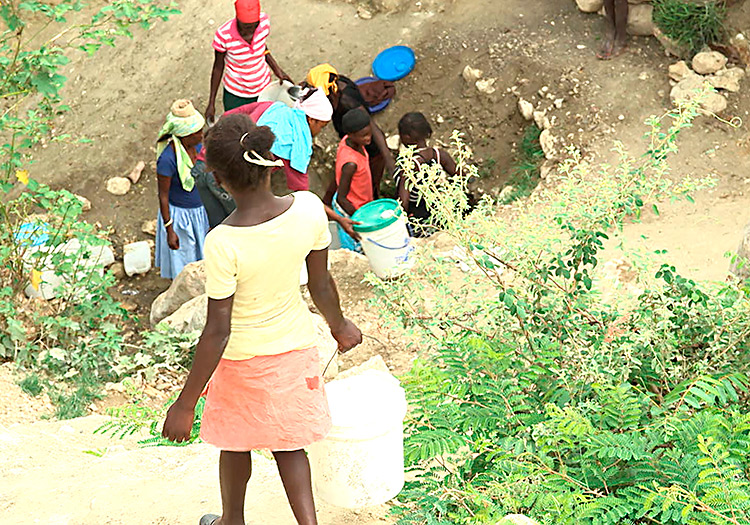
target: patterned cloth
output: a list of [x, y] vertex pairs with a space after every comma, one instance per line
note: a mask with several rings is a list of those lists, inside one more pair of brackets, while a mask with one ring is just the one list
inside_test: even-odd
[[241, 37], [238, 31], [236, 18], [227, 21], [216, 31], [213, 43], [213, 48], [220, 53], [225, 53], [224, 87], [229, 92], [239, 97], [246, 98], [257, 97], [260, 93], [271, 81], [271, 71], [266, 61], [266, 40], [270, 33], [270, 19], [265, 13], [261, 13], [258, 27], [257, 27], [251, 45]]

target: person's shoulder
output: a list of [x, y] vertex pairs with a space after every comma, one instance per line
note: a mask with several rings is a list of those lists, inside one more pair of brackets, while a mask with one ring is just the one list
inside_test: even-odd
[[215, 36], [224, 39], [230, 38], [231, 34], [231, 30], [234, 19], [229, 19], [220, 26], [216, 31]]
[[259, 27], [270, 26], [270, 18], [267, 13], [263, 12], [261, 12], [259, 18]]
[[157, 160], [157, 167], [162, 168], [168, 167], [175, 166], [177, 161], [174, 146], [170, 143], [166, 147]]
[[205, 246], [213, 250], [219, 249], [224, 253], [234, 245], [230, 238], [232, 231], [232, 227], [221, 224], [219, 224], [207, 233], [205, 239]]
[[314, 193], [308, 190], [301, 190], [293, 193], [295, 199], [295, 203], [304, 206], [322, 206], [322, 200]]

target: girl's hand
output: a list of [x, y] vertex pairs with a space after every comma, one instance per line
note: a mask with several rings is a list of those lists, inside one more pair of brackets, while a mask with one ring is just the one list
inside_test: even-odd
[[337, 216], [337, 220], [340, 225], [345, 232], [356, 241], [360, 241], [361, 237], [359, 233], [355, 231], [353, 227], [361, 223], [345, 217]]
[[191, 432], [194, 419], [194, 408], [185, 405], [178, 400], [169, 409], [165, 420], [162, 432], [163, 437], [171, 441], [179, 443], [187, 441], [190, 439]]
[[332, 335], [339, 345], [339, 352], [344, 353], [350, 350], [362, 342], [362, 334], [359, 328], [354, 323], [347, 319], [344, 319], [340, 326], [331, 329]]
[[167, 231], [167, 244], [171, 250], [179, 250], [180, 247], [179, 238], [173, 229], [170, 227]]

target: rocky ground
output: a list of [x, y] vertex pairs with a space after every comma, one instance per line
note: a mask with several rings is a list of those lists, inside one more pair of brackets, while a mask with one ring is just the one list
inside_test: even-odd
[[[612, 142], [616, 137], [632, 152], [643, 152], [644, 120], [664, 111], [692, 85], [706, 78], [721, 90], [711, 109], [722, 118], [703, 116], [681, 138], [681, 150], [673, 166], [674, 177], [713, 175], [717, 186], [695, 194], [695, 204], [683, 202], [663, 205], [659, 217], [648, 213], [640, 223], [628, 225], [606, 252], [617, 266], [619, 242], [648, 254], [662, 248], [682, 272], [694, 278], [724, 280], [729, 263], [724, 254], [737, 248], [746, 222], [750, 172], [750, 79], [739, 76], [736, 56], [727, 64], [713, 54], [703, 64], [667, 56], [656, 37], [633, 37], [624, 55], [606, 63], [595, 59], [604, 28], [595, 0], [562, 0], [541, 6], [520, 0], [463, 0], [459, 2], [386, 0], [353, 3], [298, 0], [293, 8], [281, 0], [263, 1], [273, 23], [270, 49], [296, 81], [310, 66], [327, 60], [354, 78], [369, 75], [369, 63], [378, 51], [393, 44], [408, 44], [415, 49], [419, 62], [413, 74], [398, 83], [397, 98], [377, 119], [388, 135], [395, 135], [398, 118], [407, 111], [422, 110], [433, 121], [436, 141], [447, 142], [454, 128], [463, 132], [482, 171], [481, 189], [496, 194], [508, 176], [520, 136], [532, 120], [546, 129], [545, 150], [551, 165], [563, 156], [564, 146], [574, 145], [595, 161], [613, 162]], [[170, 285], [153, 271], [127, 278], [121, 268], [125, 244], [153, 240], [150, 224], [157, 212], [153, 139], [171, 100], [190, 96], [199, 108], [205, 107], [211, 61], [210, 39], [215, 28], [231, 15], [231, 2], [213, 6], [197, 0], [180, 2], [183, 14], [89, 59], [77, 56], [66, 69], [71, 110], [56, 132], [94, 138], [92, 143], [64, 142], [50, 144], [36, 153], [31, 175], [55, 187], [65, 187], [87, 198], [92, 206], [84, 218], [111, 228], [119, 282], [113, 291], [140, 320], [130, 331], [149, 326], [152, 301]], [[30, 513], [38, 523], [123, 523], [131, 520], [168, 524], [189, 522], [218, 504], [214, 453], [205, 447], [141, 451], [89, 434], [95, 422], [29, 424], [52, 411], [48, 400], [28, 397], [19, 390], [11, 367], [0, 367], [0, 441], [2, 478], [13, 480], [13, 492], [3, 491], [0, 506], [10, 520], [27, 521]], [[342, 370], [379, 353], [393, 372], [404, 372], [419, 349], [384, 326], [368, 303], [372, 292], [361, 282], [368, 265], [361, 258], [341, 253], [333, 255], [332, 271], [339, 284], [344, 308], [366, 333], [364, 346], [341, 359]], [[291, 523], [289, 516], [273, 517], [284, 504], [270, 464], [259, 460], [259, 476], [248, 505], [258, 509], [258, 523]], [[318, 147], [311, 188], [320, 192], [330, 176], [330, 155], [336, 139], [328, 129]], [[359, 516], [322, 508], [323, 524], [386, 522], [381, 509]], [[750, 35], [750, 2], [736, 2], [730, 12], [731, 33]], [[143, 162], [137, 182], [115, 181], [128, 191], [107, 189], [109, 178], [128, 176]], [[162, 390], [146, 384], [154, 400], [162, 401], [181, 379], [173, 376]], [[97, 408], [125, 401], [123, 393], [112, 391], [111, 399]], [[69, 497], [58, 489], [62, 480], [75, 491]], [[40, 504], [39, 493], [57, 494]]]

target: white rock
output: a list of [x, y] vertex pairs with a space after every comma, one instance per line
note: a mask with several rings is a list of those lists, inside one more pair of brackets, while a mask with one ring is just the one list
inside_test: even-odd
[[131, 276], [138, 274], [144, 274], [151, 270], [151, 249], [148, 241], [140, 241], [123, 246], [123, 251], [124, 255], [123, 262], [126, 275]]
[[541, 133], [539, 139], [540, 145], [543, 151], [546, 159], [553, 160], [557, 157], [557, 140], [552, 134], [549, 129], [544, 129]]
[[542, 164], [540, 168], [540, 179], [546, 180], [549, 176], [555, 172], [557, 165], [553, 161], [545, 160]]
[[561, 109], [562, 108], [564, 103], [564, 99], [562, 98], [558, 98], [554, 100], [554, 105], [557, 109]]
[[[687, 101], [691, 100], [700, 94], [704, 88], [705, 81], [703, 77], [695, 74], [691, 74], [673, 87], [670, 93], [670, 99], [676, 104], [682, 101]], [[715, 92], [707, 92], [701, 100], [701, 109], [704, 114], [718, 114], [725, 110], [727, 106], [727, 99], [722, 95]]]
[[157, 219], [142, 222], [141, 230], [142, 232], [155, 237], [157, 228]]
[[388, 148], [393, 151], [397, 151], [399, 150], [400, 142], [400, 136], [397, 134], [393, 135], [391, 135], [387, 137], [386, 142]]
[[202, 332], [205, 326], [207, 317], [208, 299], [207, 294], [202, 294], [190, 300], [181, 306], [173, 313], [162, 321], [175, 330], [184, 333]]
[[479, 69], [472, 68], [472, 67], [468, 65], [463, 69], [462, 75], [465, 81], [471, 84], [475, 83], [480, 79], [481, 79], [483, 75], [483, 71]]
[[475, 82], [476, 87], [481, 93], [489, 95], [495, 93], [496, 89], [495, 85], [496, 79], [494, 78], [490, 78], [488, 79], [481, 79]]
[[82, 211], [85, 212], [89, 211], [92, 209], [92, 205], [90, 201], [90, 200], [83, 196], [79, 195], [76, 194], [75, 196], [80, 202], [82, 206]]
[[694, 56], [692, 62], [693, 70], [697, 73], [703, 75], [714, 74], [726, 66], [728, 60], [725, 56], [718, 52], [714, 51], [706, 51], [698, 53]]
[[529, 121], [533, 119], [534, 113], [534, 107], [532, 103], [522, 98], [518, 102], [518, 107], [521, 114], [525, 120]]
[[372, 19], [373, 15], [371, 11], [370, 11], [365, 7], [360, 5], [357, 9], [357, 14], [360, 19], [364, 20], [368, 20]]
[[684, 60], [681, 60], [669, 66], [669, 77], [677, 82], [682, 80], [693, 73], [690, 68]]
[[106, 190], [111, 194], [120, 196], [127, 194], [131, 187], [131, 182], [128, 178], [124, 177], [112, 177], [107, 181], [106, 186]]
[[578, 7], [582, 12], [591, 13], [597, 13], [603, 8], [604, 0], [575, 0]]
[[178, 310], [181, 306], [192, 299], [205, 293], [205, 286], [206, 276], [204, 262], [198, 261], [186, 265], [180, 273], [173, 281], [168, 289], [157, 297], [152, 304], [150, 315], [150, 322], [153, 327], [159, 322]]
[[540, 129], [550, 129], [551, 125], [550, 121], [546, 114], [546, 111], [533, 111], [533, 119], [536, 125]]
[[630, 35], [639, 36], [652, 36], [654, 33], [654, 29], [655, 25], [653, 21], [653, 5], [647, 3], [629, 6], [628, 17], [627, 31]]
[[744, 69], [738, 67], [734, 67], [729, 69], [723, 69], [719, 71], [714, 75], [706, 77], [706, 79], [712, 87], [732, 92], [738, 92], [740, 88], [740, 80], [744, 77], [745, 73]]

